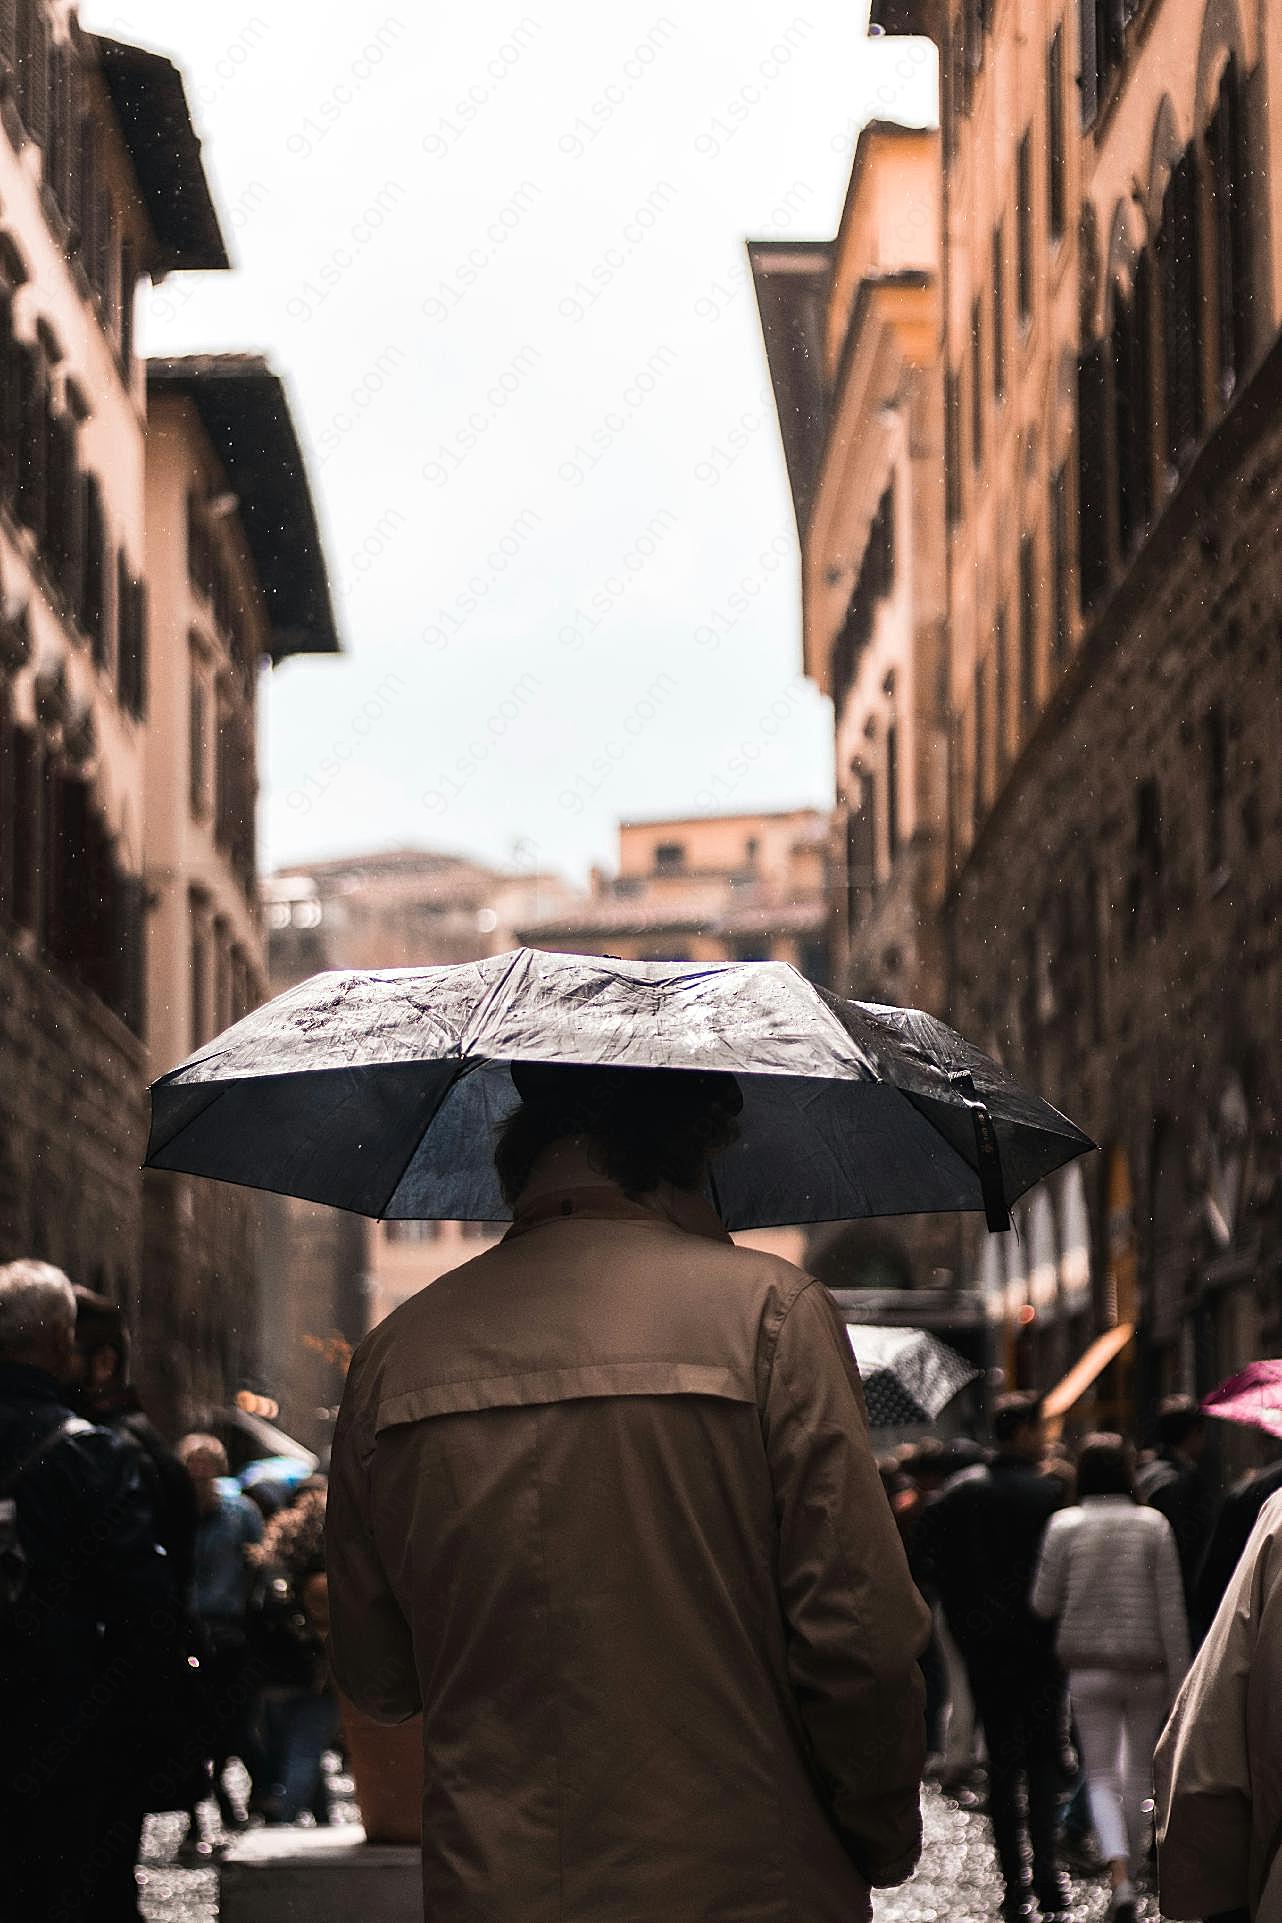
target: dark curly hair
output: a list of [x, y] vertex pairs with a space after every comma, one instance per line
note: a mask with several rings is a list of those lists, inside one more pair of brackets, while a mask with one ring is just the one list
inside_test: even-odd
[[325, 1568], [325, 1527], [326, 1497], [323, 1489], [313, 1487], [305, 1491], [288, 1507], [278, 1512], [267, 1524], [260, 1542], [247, 1552], [251, 1563], [262, 1569], [280, 1568], [296, 1584], [309, 1575], [323, 1572]]
[[525, 1187], [538, 1156], [555, 1141], [577, 1137], [586, 1141], [593, 1165], [633, 1197], [649, 1193], [665, 1182], [687, 1191], [700, 1188], [712, 1157], [736, 1140], [742, 1095], [733, 1075], [707, 1071], [653, 1068], [623, 1068], [515, 1063], [511, 1074], [522, 1104], [498, 1127], [494, 1162], [504, 1198], [511, 1206]]

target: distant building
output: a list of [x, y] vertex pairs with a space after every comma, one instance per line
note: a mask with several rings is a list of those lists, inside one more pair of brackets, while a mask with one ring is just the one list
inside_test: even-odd
[[941, 1007], [945, 993], [940, 909], [946, 877], [943, 829], [946, 773], [944, 509], [942, 477], [942, 383], [938, 347], [939, 174], [936, 132], [877, 122], [861, 130], [838, 236], [833, 243], [749, 243], [802, 545], [804, 670], [833, 701], [837, 781], [832, 850], [832, 969], [834, 986], [855, 997]]
[[533, 916], [519, 925], [520, 939], [534, 946], [571, 952], [607, 953], [631, 959], [788, 960], [811, 979], [827, 979], [826, 818], [815, 810], [776, 813], [686, 817], [620, 824], [618, 873], [610, 877], [594, 872], [590, 894], [559, 911]]
[[[948, 725], [942, 375], [939, 348], [940, 181], [937, 131], [873, 121], [859, 135], [836, 240], [748, 243], [802, 549], [802, 625], [804, 671], [833, 702], [836, 785], [829, 866], [832, 910], [828, 927], [832, 987], [851, 997], [944, 1011], [948, 995], [944, 931]], [[825, 1226], [810, 1232], [808, 1264], [838, 1288], [914, 1288], [956, 1279], [962, 1239], [955, 1219]]]
[[[277, 374], [257, 355], [224, 354], [151, 361], [147, 369], [146, 514], [151, 674], [144, 816], [144, 853], [150, 912], [148, 963], [149, 1052], [157, 1072], [174, 1065], [260, 1002], [268, 989], [256, 863], [256, 709], [260, 668], [296, 654], [334, 652], [339, 644], [311, 493], [285, 391]], [[273, 1276], [260, 1274], [260, 1198], [254, 1193], [164, 1172], [145, 1177], [145, 1271], [165, 1283], [147, 1290], [137, 1319], [150, 1385], [168, 1407], [196, 1412], [259, 1376], [260, 1319], [272, 1313]]]
[[[436, 851], [396, 850], [281, 869], [263, 883], [273, 993], [328, 968], [398, 968], [462, 963], [512, 947], [522, 920], [572, 899], [573, 891], [556, 876], [504, 869]], [[339, 1397], [349, 1347], [402, 1300], [495, 1239], [500, 1231], [488, 1224], [376, 1222], [286, 1198], [268, 1198], [261, 1368], [264, 1385], [281, 1404], [284, 1426], [318, 1446], [328, 1438], [328, 1417]]]

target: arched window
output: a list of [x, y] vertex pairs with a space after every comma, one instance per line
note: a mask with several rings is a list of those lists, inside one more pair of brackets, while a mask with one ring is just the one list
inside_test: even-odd
[[1214, 302], [1216, 365], [1221, 398], [1229, 399], [1250, 357], [1252, 285], [1248, 209], [1249, 181], [1245, 143], [1245, 101], [1238, 62], [1230, 56], [1221, 75], [1214, 109], [1206, 130], [1208, 220], [1208, 277]]
[[1188, 465], [1203, 425], [1201, 230], [1199, 216], [1198, 161], [1195, 146], [1190, 141], [1172, 168], [1162, 203], [1162, 213], [1156, 248], [1160, 289], [1166, 460], [1176, 473]]
[[1146, 254], [1140, 256], [1130, 291], [1115, 287], [1110, 345], [1110, 373], [1112, 382], [1114, 519], [1119, 554], [1124, 560], [1132, 551], [1152, 516], [1151, 448], [1151, 324], [1150, 271]]

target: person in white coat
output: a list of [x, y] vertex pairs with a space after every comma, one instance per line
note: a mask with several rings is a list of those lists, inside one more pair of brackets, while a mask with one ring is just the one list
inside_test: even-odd
[[1077, 1464], [1077, 1504], [1052, 1516], [1044, 1539], [1031, 1597], [1034, 1613], [1057, 1622], [1056, 1648], [1065, 1669], [1098, 1843], [1109, 1865], [1112, 1888], [1111, 1916], [1118, 1923], [1134, 1923], [1135, 1907], [1134, 1875], [1146, 1852], [1143, 1807], [1152, 1790], [1152, 1760], [1156, 1741], [1189, 1663], [1188, 1626], [1176, 1543], [1169, 1523], [1158, 1511], [1136, 1504], [1133, 1453], [1120, 1436], [1097, 1434], [1084, 1443]]
[[1157, 1751], [1157, 1808], [1159, 1823], [1159, 1874], [1162, 1914], [1172, 1918], [1224, 1918], [1226, 1923], [1282, 1923], [1282, 1743], [1278, 1738], [1278, 1713], [1282, 1695], [1282, 1495], [1268, 1500], [1184, 1685]]

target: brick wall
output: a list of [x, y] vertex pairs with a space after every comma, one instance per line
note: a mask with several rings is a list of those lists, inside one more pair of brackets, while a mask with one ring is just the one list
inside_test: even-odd
[[76, 1279], [102, 1286], [129, 1304], [136, 1300], [141, 1274], [140, 1168], [145, 1142], [143, 1051], [133, 1036], [94, 999], [30, 958], [8, 934], [0, 932], [0, 1255], [0, 1261], [31, 1254], [58, 1263]]

